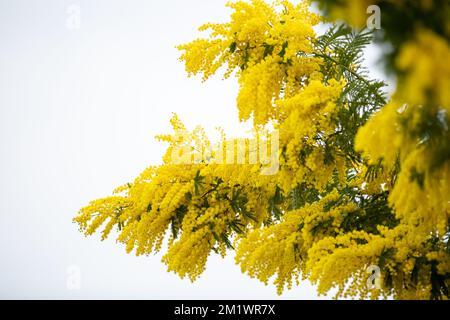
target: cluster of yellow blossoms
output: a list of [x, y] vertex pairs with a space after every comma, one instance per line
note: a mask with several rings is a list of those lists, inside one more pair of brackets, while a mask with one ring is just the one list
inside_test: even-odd
[[[450, 56], [450, 6], [448, 1], [433, 0], [413, 1], [399, 1], [379, 0], [375, 1], [343, 1], [338, 4], [319, 1], [331, 11], [333, 18], [342, 18], [354, 26], [364, 26], [368, 17], [366, 10], [369, 4], [381, 5], [382, 21], [386, 18], [385, 32], [395, 32], [391, 28], [399, 28], [398, 24], [392, 23], [394, 14], [415, 10], [416, 14], [405, 18], [414, 17], [409, 23], [408, 34], [387, 36], [394, 46], [392, 67], [397, 75], [397, 88], [390, 102], [367, 123], [359, 132], [356, 138], [355, 147], [373, 164], [382, 162], [385, 172], [394, 169], [398, 171], [390, 186], [389, 203], [402, 223], [404, 236], [407, 242], [403, 251], [410, 247], [409, 257], [415, 257], [407, 263], [412, 271], [418, 261], [417, 248], [433, 267], [437, 263], [437, 274], [442, 287], [448, 291], [450, 269], [448, 264], [449, 258], [450, 184], [450, 66], [445, 62]], [[435, 243], [433, 249], [428, 248], [430, 241]], [[426, 297], [426, 293], [422, 292], [417, 296]], [[427, 250], [434, 252], [427, 254]]]
[[[297, 93], [302, 84], [301, 79], [319, 69], [319, 59], [305, 56], [313, 51], [311, 40], [316, 36], [313, 27], [320, 21], [319, 16], [308, 11], [308, 2], [302, 2], [296, 6], [287, 1], [277, 1], [273, 6], [261, 0], [255, 0], [250, 3], [239, 1], [227, 5], [235, 11], [231, 14], [231, 22], [219, 24], [207, 24], [201, 27], [202, 31], [211, 30], [211, 39], [196, 40], [188, 44], [179, 46], [184, 52], [180, 59], [186, 62], [186, 69], [189, 74], [203, 73], [203, 79], [207, 79], [219, 69], [223, 64], [227, 64], [225, 78], [237, 70], [239, 79], [240, 89], [237, 101], [240, 119], [247, 120], [252, 116], [255, 124], [264, 124], [275, 117], [275, 107], [276, 101], [286, 96]], [[304, 56], [298, 56], [298, 52], [304, 52]]]
[[[203, 273], [211, 251], [223, 256], [236, 246], [236, 260], [243, 272], [267, 284], [273, 277], [279, 293], [299, 282], [300, 278], [315, 282], [321, 295], [337, 288], [337, 297], [361, 297], [430, 298], [430, 293], [449, 285], [450, 261], [448, 249], [450, 206], [450, 139], [448, 126], [450, 70], [438, 62], [450, 56], [449, 44], [427, 30], [418, 34], [416, 40], [401, 48], [397, 63], [403, 73], [396, 96], [359, 130], [355, 143], [363, 158], [352, 149], [351, 154], [346, 146], [353, 146], [353, 141], [342, 141], [344, 136], [354, 140], [357, 128], [348, 133], [343, 119], [353, 120], [362, 114], [347, 101], [353, 88], [341, 70], [350, 67], [335, 65], [330, 72], [329, 62], [337, 63], [333, 45], [317, 53], [317, 37], [313, 29], [322, 19], [309, 11], [308, 0], [296, 5], [282, 0], [269, 4], [261, 0], [247, 2], [239, 1], [227, 5], [233, 10], [229, 23], [203, 25], [200, 29], [209, 32], [209, 37], [179, 46], [189, 76], [199, 74], [206, 80], [225, 65], [225, 78], [235, 73], [240, 86], [237, 102], [240, 120], [253, 119], [256, 138], [270, 130], [279, 131], [279, 170], [270, 175], [261, 175], [261, 161], [248, 161], [253, 157], [248, 140], [243, 151], [223, 137], [221, 144], [213, 147], [201, 127], [189, 132], [175, 115], [172, 119], [173, 134], [157, 137], [169, 144], [161, 166], [148, 168], [133, 182], [117, 189], [111, 197], [94, 201], [81, 210], [75, 221], [86, 235], [91, 235], [104, 224], [102, 238], [106, 238], [114, 226], [118, 226], [117, 240], [125, 245], [128, 253], [134, 250], [137, 255], [150, 254], [168, 246], [163, 261], [169, 270], [194, 281]], [[367, 267], [377, 265], [381, 268], [382, 288], [373, 288], [367, 285]], [[220, 162], [214, 160], [226, 153], [226, 148], [234, 150], [231, 161]], [[349, 7], [358, 2], [343, 1]], [[359, 4], [352, 12], [360, 12]]]
[[[209, 148], [211, 143], [203, 135], [202, 130], [197, 129], [189, 133], [175, 115], [171, 121], [175, 134], [158, 137], [170, 144], [165, 156], [165, 164], [158, 167], [151, 167], [144, 171], [132, 184], [128, 184], [115, 190], [115, 196], [93, 201], [80, 211], [79, 215], [74, 219], [86, 235], [91, 235], [109, 219], [104, 229], [102, 239], [106, 238], [115, 224], [119, 226], [118, 241], [125, 244], [127, 252], [136, 251], [136, 255], [142, 255], [160, 251], [166, 238], [169, 249], [163, 259], [170, 271], [174, 271], [182, 277], [187, 276], [194, 281], [204, 270], [207, 259], [212, 249], [224, 256], [227, 248], [232, 246], [233, 232], [247, 229], [250, 225], [256, 227], [266, 220], [268, 214], [263, 200], [269, 197], [274, 184], [269, 177], [260, 176], [259, 165], [242, 164], [175, 164], [171, 162], [173, 149], [180, 144], [188, 144], [200, 150]], [[200, 157], [192, 152], [192, 159]]]
[[275, 283], [280, 294], [286, 285], [290, 289], [294, 281], [298, 284], [299, 277], [302, 273], [305, 279], [309, 271], [306, 263], [309, 248], [328, 237], [339, 233], [339, 227], [344, 217], [356, 209], [353, 204], [347, 203], [330, 208], [324, 209], [329, 204], [339, 199], [339, 193], [335, 190], [319, 201], [305, 206], [300, 209], [290, 211], [285, 214], [281, 223], [251, 232], [246, 238], [242, 240], [237, 252], [236, 260], [240, 265], [243, 272], [247, 272], [250, 276], [255, 277], [267, 284], [271, 277], [276, 275]]

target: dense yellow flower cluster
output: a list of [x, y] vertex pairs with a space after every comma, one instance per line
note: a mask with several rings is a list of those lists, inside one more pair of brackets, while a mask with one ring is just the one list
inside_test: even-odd
[[423, 29], [418, 29], [414, 40], [408, 41], [401, 49], [396, 62], [398, 69], [406, 75], [401, 80], [401, 84], [398, 89], [397, 96], [399, 100], [404, 101], [411, 105], [427, 105], [431, 104], [441, 106], [450, 111], [450, 65], [441, 61], [446, 61], [450, 55], [450, 46], [448, 41], [429, 30]]
[[258, 229], [252, 232], [243, 239], [240, 244], [236, 256], [236, 262], [241, 265], [241, 270], [267, 284], [273, 275], [277, 277], [275, 281], [280, 294], [285, 286], [291, 287], [294, 280], [298, 280], [300, 273], [300, 266], [301, 260], [300, 251], [302, 248], [298, 232], [300, 222], [302, 218], [301, 212], [297, 211], [290, 211], [285, 216], [283, 222], [263, 229]]
[[[356, 123], [365, 107], [359, 109], [348, 101], [354, 88], [342, 72], [345, 68], [354, 81], [356, 72], [351, 67], [336, 65], [340, 53], [331, 46], [319, 52], [314, 27], [320, 20], [319, 16], [310, 12], [306, 1], [296, 5], [284, 0], [269, 4], [261, 0], [227, 4], [233, 11], [229, 23], [202, 25], [201, 31], [209, 31], [209, 37], [179, 46], [188, 74], [201, 74], [205, 81], [226, 64], [225, 78], [235, 72], [240, 86], [237, 102], [240, 120], [253, 119], [255, 141], [246, 140], [240, 145], [222, 136], [222, 141], [214, 146], [200, 127], [189, 132], [175, 114], [171, 121], [174, 133], [157, 137], [169, 144], [161, 166], [148, 168], [132, 183], [116, 189], [113, 196], [91, 202], [74, 220], [87, 236], [103, 227], [102, 239], [106, 238], [114, 226], [118, 226], [117, 240], [125, 245], [127, 252], [135, 251], [138, 256], [160, 251], [166, 243], [168, 248], [163, 260], [169, 270], [194, 281], [203, 273], [211, 251], [225, 257], [228, 250], [236, 247], [236, 262], [245, 273], [267, 284], [273, 277], [279, 293], [299, 282], [300, 278], [312, 280], [321, 295], [337, 288], [337, 297], [363, 297], [428, 298], [449, 284], [450, 262], [448, 251], [450, 192], [449, 68], [441, 63], [450, 53], [448, 42], [425, 29], [401, 49], [396, 63], [402, 73], [396, 95], [359, 130], [354, 146], [363, 156], [353, 151], [353, 140], [358, 128], [351, 128], [345, 121]], [[264, 162], [258, 148], [261, 137], [272, 130], [279, 132], [279, 147], [274, 156], [279, 160], [279, 169], [270, 175], [261, 174]], [[383, 287], [374, 289], [367, 285], [369, 265], [379, 265]], [[354, 21], [359, 22], [357, 14], [367, 2], [343, 1], [344, 8], [352, 8]]]
[[364, 0], [354, 1], [348, 0], [350, 1], [337, 1], [333, 4], [331, 9], [329, 13], [329, 19], [334, 20], [344, 19], [349, 22], [349, 23], [358, 27], [364, 27], [366, 22], [367, 17], [366, 13], [367, 9], [370, 5], [378, 4], [376, 0]]
[[120, 222], [120, 218], [124, 210], [129, 207], [130, 203], [128, 198], [117, 196], [110, 197], [93, 201], [87, 206], [82, 209], [79, 215], [73, 220], [80, 225], [80, 229], [84, 231], [85, 235], [91, 235], [103, 224], [108, 220], [109, 221], [103, 231], [102, 236], [102, 240], [106, 239], [113, 227], [115, 225]]
[[[440, 7], [440, 5], [445, 4], [445, 1], [435, 0], [357, 0], [359, 1], [351, 0], [330, 1], [326, 0], [314, 0], [317, 2], [323, 7], [325, 7], [328, 14], [327, 18], [332, 21], [341, 20], [348, 22], [351, 25], [360, 28], [366, 27], [366, 23], [369, 16], [373, 11], [370, 6], [376, 5], [381, 7], [381, 14], [383, 14], [383, 9], [390, 10], [399, 9], [405, 12], [413, 5], [418, 8], [423, 12], [428, 12], [436, 7], [446, 13], [448, 13], [448, 8]], [[446, 28], [450, 35], [450, 22], [446, 27]]]
[[[432, 265], [435, 260], [440, 266], [437, 273], [442, 277], [447, 277], [447, 280], [440, 280], [447, 285], [450, 269], [447, 263], [449, 256], [444, 242], [448, 245], [450, 210], [450, 133], [449, 129], [450, 95], [450, 66], [445, 62], [450, 56], [450, 24], [448, 18], [450, 7], [448, 3], [429, 0], [413, 2], [406, 1], [392, 2], [390, 8], [399, 12], [406, 11], [410, 5], [419, 13], [430, 17], [435, 16], [433, 23], [426, 26], [416, 21], [410, 28], [411, 35], [395, 49], [397, 53], [393, 62], [398, 78], [397, 87], [391, 102], [373, 117], [359, 132], [356, 138], [355, 148], [361, 151], [373, 165], [381, 160], [385, 171], [397, 170], [396, 179], [390, 183], [389, 203], [404, 226], [405, 234], [410, 247], [428, 246], [431, 238], [437, 245], [437, 254], [422, 253]], [[361, 25], [367, 17], [363, 3], [360, 8], [356, 1], [344, 1], [345, 5], [354, 7], [353, 14], [346, 20], [355, 25]], [[382, 5], [390, 2], [380, 0], [373, 3]], [[339, 16], [339, 8], [331, 7]], [[426, 297], [421, 290], [419, 296]], [[439, 21], [440, 17], [444, 17], [444, 21]]]
[[450, 105], [450, 69], [448, 65], [441, 62], [450, 57], [450, 44], [430, 31], [418, 30], [415, 40], [408, 41], [401, 49], [397, 61], [397, 67], [402, 72], [397, 91], [391, 103], [386, 106], [361, 129], [356, 140], [356, 148], [364, 152], [366, 156], [374, 161], [383, 160], [386, 167], [390, 168], [398, 163], [401, 169], [390, 196], [390, 202], [396, 210], [397, 216], [411, 225], [411, 232], [422, 234], [422, 241], [426, 241], [429, 234], [436, 233], [443, 238], [447, 231], [450, 214], [450, 133], [448, 129]]
[[[325, 207], [339, 198], [338, 192], [334, 190], [320, 201], [286, 213], [281, 223], [265, 228], [252, 231], [241, 242], [236, 255], [236, 262], [240, 264], [242, 271], [266, 283], [276, 274], [275, 283], [280, 294], [285, 287], [291, 288], [294, 281], [298, 284], [299, 277], [302, 272], [305, 278], [308, 272], [307, 268], [306, 259], [315, 259], [310, 257], [309, 250], [313, 244], [317, 243], [329, 236], [339, 234], [339, 226], [345, 216], [355, 210], [355, 205], [348, 203], [324, 210]], [[325, 224], [329, 228], [322, 228]]]
[[[212, 249], [224, 256], [227, 248], [231, 243], [231, 233], [240, 229], [244, 230], [250, 225], [256, 227], [266, 220], [268, 214], [264, 200], [269, 197], [275, 185], [271, 178], [260, 175], [260, 164], [176, 164], [172, 163], [173, 151], [180, 145], [194, 146], [193, 151], [189, 152], [189, 157], [193, 160], [198, 157], [198, 150], [210, 148], [211, 143], [205, 138], [203, 130], [197, 129], [189, 133], [175, 114], [171, 121], [174, 131], [172, 135], [159, 136], [159, 139], [169, 142], [169, 147], [164, 158], [165, 164], [158, 167], [151, 167], [144, 171], [132, 184], [128, 184], [115, 190], [116, 196], [94, 201], [82, 210], [75, 220], [86, 235], [91, 235], [109, 218], [108, 224], [104, 227], [102, 238], [106, 238], [115, 224], [119, 226], [118, 241], [125, 244], [128, 253], [135, 249], [137, 255], [149, 254], [161, 250], [165, 238], [168, 240], [169, 249], [162, 261], [168, 265], [168, 270], [177, 272], [181, 277], [188, 276], [193, 281], [203, 272], [207, 259]], [[173, 232], [168, 238], [168, 230]], [[218, 151], [212, 148], [212, 153]]]
[[[338, 81], [331, 79], [327, 85], [321, 81], [314, 79], [295, 95], [278, 102], [279, 110], [278, 118], [280, 122], [276, 127], [280, 132], [280, 144], [285, 147], [285, 152], [280, 159], [283, 169], [280, 173], [279, 184], [286, 193], [300, 183], [307, 181], [314, 184], [319, 191], [325, 186], [336, 169], [342, 173], [344, 164], [343, 159], [338, 157], [332, 162], [326, 163], [325, 158], [325, 148], [317, 141], [316, 137], [321, 134], [326, 136], [334, 133], [338, 129], [336, 123], [332, 120], [337, 110], [336, 102], [342, 92], [344, 85], [343, 81]], [[298, 156], [304, 149], [311, 149], [310, 153], [303, 159]]]
[[227, 5], [235, 11], [231, 15], [231, 21], [223, 24], [206, 24], [199, 29], [211, 31], [211, 38], [207, 40], [203, 39], [194, 41], [188, 44], [179, 46], [184, 52], [180, 59], [186, 62], [186, 69], [189, 74], [201, 73], [206, 80], [219, 69], [221, 65], [227, 63], [226, 78], [237, 69], [239, 78], [240, 90], [237, 101], [240, 119], [247, 120], [252, 114], [255, 124], [264, 124], [275, 117], [276, 101], [286, 96], [296, 93], [301, 86], [301, 80], [314, 71], [318, 71], [320, 61], [314, 57], [307, 56], [312, 50], [312, 39], [316, 36], [313, 28], [319, 21], [319, 17], [308, 10], [308, 2], [302, 2], [296, 6], [287, 1], [277, 1], [273, 6], [261, 0], [254, 0], [250, 3], [239, 1]]

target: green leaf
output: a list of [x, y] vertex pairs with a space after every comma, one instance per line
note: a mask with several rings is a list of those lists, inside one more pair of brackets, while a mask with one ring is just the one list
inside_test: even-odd
[[200, 193], [200, 191], [203, 187], [205, 177], [200, 175], [200, 170], [198, 170], [195, 177], [194, 178], [194, 191], [195, 195], [199, 195]]
[[233, 231], [239, 234], [243, 234], [244, 232], [245, 225], [238, 220], [234, 220], [236, 221], [231, 221], [228, 225]]
[[187, 206], [183, 205], [181, 205], [175, 210], [175, 214], [171, 219], [171, 229], [174, 240], [175, 239], [179, 238], [178, 237], [179, 232], [182, 226], [182, 222], [184, 218], [184, 217], [188, 210]]
[[263, 58], [267, 58], [265, 57], [272, 55], [273, 51], [274, 51], [274, 47], [273, 45], [269, 45], [265, 43], [263, 45], [265, 49], [264, 51]]
[[236, 42], [232, 42], [229, 48], [230, 52], [230, 53], [234, 53], [237, 47], [237, 43]]
[[284, 42], [282, 46], [282, 48], [278, 55], [282, 58], [284, 58], [286, 51], [286, 50], [288, 46], [288, 42]]
[[234, 248], [231, 242], [225, 233], [222, 233], [221, 238], [221, 239], [226, 245], [228, 249], [230, 249], [234, 250]]

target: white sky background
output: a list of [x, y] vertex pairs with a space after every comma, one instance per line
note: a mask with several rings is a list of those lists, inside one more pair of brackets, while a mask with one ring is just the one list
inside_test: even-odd
[[[165, 145], [154, 140], [155, 134], [168, 132], [171, 113], [175, 111], [190, 128], [201, 123], [209, 132], [221, 125], [230, 136], [238, 136], [251, 126], [239, 124], [235, 103], [237, 84], [235, 78], [223, 82], [219, 76], [205, 83], [195, 78], [188, 79], [174, 45], [187, 42], [198, 36], [197, 27], [205, 22], [226, 20], [230, 11], [224, 8], [225, 0], [174, 0], [156, 1], [134, 0], [86, 0], [82, 1], [48, 0], [0, 0], [0, 293], [0, 298], [57, 298], [64, 299], [83, 298], [186, 299], [277, 299], [275, 286], [267, 286], [242, 274], [231, 255], [224, 260], [211, 255], [206, 273], [194, 284], [166, 271], [166, 267], [160, 261], [161, 255], [140, 258], [126, 254], [123, 246], [115, 243], [114, 238], [101, 242], [98, 235], [86, 239], [71, 221], [76, 212], [91, 200], [108, 195], [116, 187], [132, 180], [149, 165], [160, 163]], [[284, 299], [317, 299], [315, 289], [307, 282], [281, 295]], [[81, 10], [81, 26], [78, 31], [66, 28], [67, 10], [70, 5], [77, 5]], [[81, 273], [81, 290], [68, 290], [67, 285], [67, 267], [78, 266]], [[377, 51], [372, 48], [368, 53], [369, 66], [376, 60]]]

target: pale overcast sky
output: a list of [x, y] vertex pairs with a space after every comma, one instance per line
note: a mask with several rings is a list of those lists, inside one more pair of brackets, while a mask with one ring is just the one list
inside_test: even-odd
[[[79, 298], [188, 299], [277, 299], [275, 286], [267, 286], [240, 273], [231, 256], [224, 260], [212, 255], [205, 274], [194, 284], [166, 272], [166, 267], [160, 261], [161, 256], [141, 257], [126, 254], [123, 246], [116, 244], [113, 238], [100, 243], [99, 236], [85, 238], [71, 221], [76, 212], [91, 200], [108, 195], [115, 187], [130, 181], [149, 165], [159, 163], [166, 146], [153, 140], [156, 134], [168, 132], [171, 113], [175, 111], [190, 128], [200, 123], [210, 131], [216, 126], [221, 126], [231, 135], [241, 135], [249, 126], [239, 124], [235, 104], [237, 85], [235, 79], [224, 81], [217, 77], [206, 83], [186, 76], [174, 45], [190, 41], [198, 36], [197, 27], [204, 22], [226, 20], [229, 12], [224, 6], [226, 0], [169, 0], [159, 1], [137, 0], [91, 0], [77, 1], [55, 0], [0, 0], [0, 191], [0, 298], [74, 299]], [[317, 299], [314, 288], [307, 282], [281, 295], [284, 299]], [[68, 274], [72, 270], [80, 270], [81, 287], [76, 291], [67, 286]], [[80, 28], [70, 28], [77, 25], [68, 17], [80, 9]], [[368, 56], [371, 66], [378, 53], [370, 49]]]

